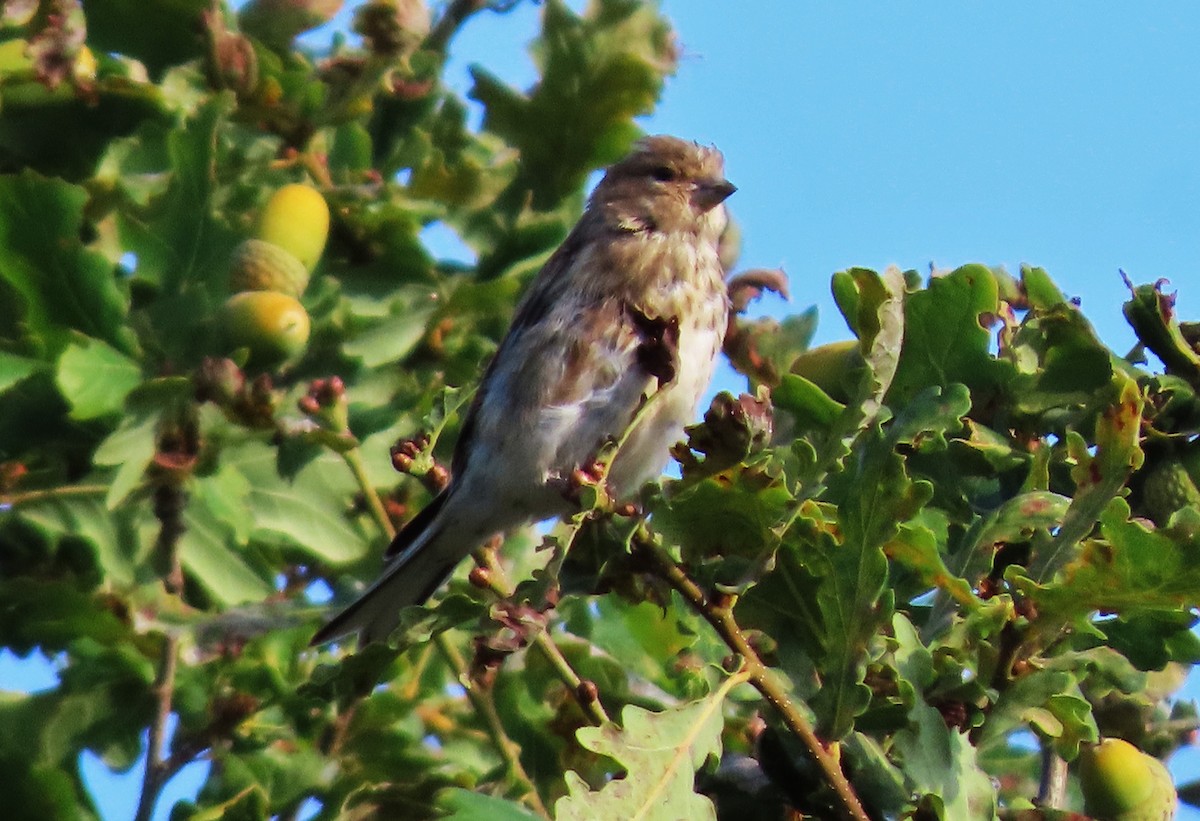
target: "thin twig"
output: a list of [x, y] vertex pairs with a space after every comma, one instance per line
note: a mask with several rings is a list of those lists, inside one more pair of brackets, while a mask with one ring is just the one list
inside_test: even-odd
[[826, 779], [841, 801], [845, 816], [856, 821], [870, 821], [868, 816], [837, 762], [817, 736], [806, 716], [798, 709], [771, 670], [766, 666], [740, 630], [729, 606], [717, 606], [659, 545], [646, 541], [639, 541], [638, 546], [655, 564], [657, 572], [714, 628], [725, 643], [741, 657], [750, 682], [777, 711], [790, 730], [799, 737], [824, 774]]
[[[148, 732], [145, 773], [134, 821], [149, 821], [164, 785], [186, 762], [175, 756], [168, 756], [166, 749], [167, 724], [170, 719], [179, 651], [179, 636], [169, 630], [165, 635], [152, 692], [156, 702], [156, 711]], [[179, 541], [186, 528], [182, 519], [188, 496], [179, 481], [171, 480], [155, 486], [152, 511], [159, 521], [159, 531], [155, 547], [157, 563], [166, 594], [178, 598], [183, 590], [184, 580], [179, 551]]]
[[[589, 720], [598, 726], [611, 720], [598, 698], [584, 698], [581, 694], [583, 679], [574, 669], [545, 630], [539, 630], [531, 638], [532, 646], [538, 650], [549, 664], [555, 673], [570, 691]], [[474, 555], [477, 563], [488, 570], [487, 577], [489, 587], [499, 598], [506, 599], [512, 595], [515, 589], [501, 565], [496, 559], [493, 551], [485, 548], [477, 551]]]
[[[473, 708], [484, 722], [489, 738], [503, 761], [510, 779], [526, 791], [526, 802], [545, 819], [550, 817], [532, 780], [519, 760], [519, 746], [508, 737], [490, 695], [471, 680], [466, 662], [445, 632], [434, 635], [433, 643], [458, 682], [462, 685]], [[396, 531], [374, 487], [368, 479], [358, 448], [353, 448], [342, 454], [357, 482], [376, 523], [389, 539], [394, 537]]]
[[[532, 645], [542, 654], [556, 674], [567, 686], [590, 721], [598, 726], [611, 721], [600, 700], [583, 694], [583, 680], [545, 631], [538, 631], [531, 639]], [[662, 392], [656, 388], [653, 393], [644, 396], [619, 437], [601, 448], [592, 466], [592, 480], [598, 485], [603, 484], [614, 462], [632, 434], [647, 415]], [[501, 565], [495, 560], [494, 553], [486, 548], [482, 548], [473, 554], [477, 564], [487, 570], [488, 585], [500, 598], [507, 599], [512, 595], [514, 588]], [[579, 517], [568, 526], [565, 548], [569, 550], [582, 526], [584, 517]]]
[[487, 0], [452, 0], [427, 37], [424, 43], [424, 48], [432, 51], [445, 52], [450, 41], [466, 21], [474, 14], [487, 8], [489, 4]]
[[160, 657], [159, 669], [153, 687], [156, 704], [155, 716], [149, 728], [145, 770], [141, 793], [133, 821], [149, 821], [162, 788], [170, 774], [165, 757], [166, 726], [170, 715], [178, 655], [178, 636], [169, 633], [165, 638]]
[[1152, 722], [1147, 722], [1147, 731], [1153, 733], [1182, 734], [1190, 733], [1200, 730], [1200, 717], [1191, 717], [1187, 718], [1178, 718]]
[[445, 657], [476, 712], [483, 721], [489, 738], [503, 760], [508, 777], [525, 791], [523, 798], [535, 812], [547, 820], [551, 817], [530, 777], [519, 760], [520, 747], [507, 736], [495, 705], [489, 694], [468, 675], [466, 662], [446, 633], [442, 631], [433, 638], [440, 653]]
[[49, 499], [82, 496], [105, 496], [109, 490], [109, 486], [100, 484], [92, 485], [70, 485], [53, 488], [40, 489], [8, 494], [0, 494], [0, 504], [16, 507], [21, 505]]
[[360, 449], [356, 447], [342, 453], [342, 457], [354, 476], [364, 497], [369, 510], [377, 524], [390, 540], [395, 536], [396, 530], [378, 494], [372, 485], [367, 475]]

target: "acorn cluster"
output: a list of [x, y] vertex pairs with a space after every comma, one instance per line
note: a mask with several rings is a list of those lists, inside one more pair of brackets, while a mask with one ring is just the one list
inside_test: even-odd
[[232, 294], [223, 306], [221, 321], [229, 351], [247, 350], [246, 366], [263, 369], [272, 368], [299, 356], [304, 350], [310, 334], [310, 317], [298, 299], [307, 287], [311, 273], [323, 253], [329, 230], [329, 209], [322, 194], [307, 184], [289, 184], [275, 191], [266, 204], [257, 221], [254, 237], [243, 241], [231, 255], [229, 286]]

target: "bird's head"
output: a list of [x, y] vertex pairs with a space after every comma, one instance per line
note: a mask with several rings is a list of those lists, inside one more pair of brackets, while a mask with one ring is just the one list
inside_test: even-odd
[[724, 177], [723, 158], [719, 150], [669, 136], [651, 136], [639, 140], [630, 154], [609, 168], [591, 196], [591, 206], [603, 209], [624, 228], [635, 230], [647, 229], [669, 233], [707, 228], [717, 236], [728, 221], [721, 203], [737, 189]]

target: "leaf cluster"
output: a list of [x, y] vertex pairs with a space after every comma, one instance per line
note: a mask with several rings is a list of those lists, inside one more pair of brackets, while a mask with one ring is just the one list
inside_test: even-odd
[[[172, 818], [362, 817], [557, 818], [931, 818], [1055, 817], [1032, 799], [1079, 809], [1075, 786], [1057, 797], [1037, 782], [1043, 760], [1063, 765], [1103, 734], [1164, 756], [1181, 743], [1194, 711], [1170, 698], [1200, 650], [1192, 631], [1200, 598], [1200, 420], [1198, 336], [1159, 284], [1133, 287], [1124, 312], [1145, 348], [1117, 356], [1040, 268], [1008, 273], [976, 264], [932, 275], [847, 269], [831, 282], [851, 339], [833, 351], [808, 351], [814, 312], [777, 321], [737, 317], [725, 346], [749, 392], [719, 397], [675, 451], [679, 476], [647, 486], [635, 505], [612, 501], [599, 474], [571, 488], [580, 511], [547, 531], [520, 531], [479, 553], [435, 603], [407, 610], [389, 646], [308, 648], [328, 600], [349, 601], [375, 574], [389, 535], [437, 492], [471, 391], [528, 281], [580, 215], [587, 176], [627, 151], [678, 58], [669, 25], [651, 2], [594, 0], [581, 15], [547, 0], [532, 53], [540, 80], [520, 91], [478, 66], [466, 101], [441, 79], [455, 32], [513, 4], [450, 1], [431, 15], [422, 2], [369, 0], [357, 12], [362, 44], [339, 38], [322, 54], [295, 45], [296, 32], [325, 18], [320, 0], [281, 29], [262, 0], [241, 12], [203, 0], [45, 0], [4, 6], [0, 50], [0, 648], [53, 659], [59, 682], [41, 693], [0, 692], [0, 783], [16, 818], [93, 818], [99, 811], [79, 763], [90, 752], [114, 770], [145, 769], [138, 819], [150, 818], [163, 785], [192, 761], [211, 765], [198, 796], [173, 808]], [[273, 191], [292, 181], [316, 186], [334, 215], [329, 244], [302, 299], [314, 329], [305, 354], [277, 369], [253, 369], [223, 348], [218, 309], [229, 294], [229, 259]], [[437, 223], [456, 233], [474, 256], [468, 264], [437, 259], [423, 232]], [[729, 280], [734, 306], [784, 284], [778, 272], [751, 271]]]

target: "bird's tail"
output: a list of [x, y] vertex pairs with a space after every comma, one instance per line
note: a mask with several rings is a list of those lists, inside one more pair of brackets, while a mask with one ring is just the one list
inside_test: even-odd
[[434, 523], [435, 515], [445, 499], [440, 496], [399, 532], [384, 555], [394, 556], [381, 575], [362, 595], [324, 625], [310, 641], [314, 646], [358, 632], [360, 645], [385, 639], [399, 623], [400, 608], [425, 602], [453, 571], [460, 557], [459, 553], [439, 548], [444, 533], [443, 522]]

